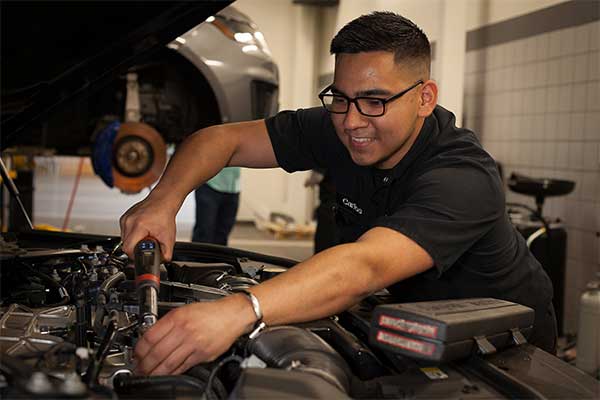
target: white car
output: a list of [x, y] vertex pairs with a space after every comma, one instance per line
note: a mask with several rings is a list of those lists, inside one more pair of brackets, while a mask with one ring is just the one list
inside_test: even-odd
[[[258, 119], [274, 114], [278, 108], [278, 71], [262, 34], [251, 19], [231, 6], [221, 9], [230, 1], [215, 1], [201, 4], [157, 2], [92, 3], [88, 2], [53, 3], [35, 3], [7, 2], [2, 4], [2, 150], [10, 147], [13, 152], [39, 153], [51, 151], [56, 154], [71, 155], [91, 155], [98, 134], [111, 122], [127, 120], [128, 95], [127, 80], [133, 77], [136, 87], [133, 105], [137, 108], [139, 121], [154, 128], [167, 143], [178, 143], [187, 135], [203, 127], [220, 123]], [[187, 32], [176, 36], [185, 25]], [[213, 9], [213, 16], [205, 17]]]

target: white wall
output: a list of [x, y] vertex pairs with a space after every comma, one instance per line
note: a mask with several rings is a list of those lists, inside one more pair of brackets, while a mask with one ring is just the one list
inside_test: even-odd
[[[278, 63], [280, 74], [280, 110], [293, 109], [316, 105], [313, 86], [316, 79], [315, 42], [317, 42], [317, 9], [293, 4], [291, 0], [270, 1], [266, 0], [239, 0], [234, 5], [237, 9], [251, 17], [263, 33], [271, 50], [274, 60]], [[279, 212], [289, 214], [298, 222], [303, 223], [310, 219], [313, 195], [302, 185], [309, 172], [299, 172], [291, 175], [280, 169], [263, 170], [243, 169], [241, 177], [241, 199], [238, 220], [252, 220], [257, 213], [263, 217], [271, 212]]]

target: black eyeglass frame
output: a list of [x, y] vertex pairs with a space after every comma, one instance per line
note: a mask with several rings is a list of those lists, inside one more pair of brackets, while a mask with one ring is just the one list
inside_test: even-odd
[[[353, 102], [360, 114], [369, 117], [376, 117], [383, 116], [386, 111], [386, 104], [401, 97], [419, 85], [424, 84], [424, 80], [419, 80], [406, 89], [392, 96], [385, 99], [368, 96], [360, 96], [351, 98], [343, 94], [328, 94], [325, 92], [330, 91], [334, 84], [328, 86], [320, 92], [318, 96], [321, 101], [323, 106], [329, 113], [338, 114], [346, 114], [349, 110], [351, 102], [352, 104]], [[363, 99], [380, 101], [383, 107], [381, 114], [372, 115], [364, 113], [361, 109], [358, 102], [359, 99]], [[341, 97], [347, 100], [346, 104], [347, 106], [345, 111], [332, 111], [327, 108], [324, 99], [326, 97]]]

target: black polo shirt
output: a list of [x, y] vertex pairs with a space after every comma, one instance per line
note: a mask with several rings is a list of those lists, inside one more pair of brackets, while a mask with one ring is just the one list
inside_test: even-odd
[[[532, 307], [536, 312], [536, 328], [543, 326], [548, 340], [552, 330], [551, 312], [552, 284], [546, 273], [527, 248], [524, 240], [509, 221], [505, 208], [503, 186], [494, 160], [485, 152], [472, 132], [455, 126], [455, 116], [439, 105], [425, 121], [417, 139], [405, 157], [392, 169], [384, 170], [356, 165], [336, 134], [328, 114], [322, 107], [282, 112], [266, 120], [266, 124], [279, 166], [289, 172], [319, 168], [327, 169], [337, 190], [336, 220], [342, 242], [352, 242], [372, 227], [388, 227], [406, 235], [427, 251], [434, 261], [435, 267], [387, 288], [403, 302], [475, 297], [493, 297], [512, 301]], [[535, 328], [534, 336], [544, 334]]]

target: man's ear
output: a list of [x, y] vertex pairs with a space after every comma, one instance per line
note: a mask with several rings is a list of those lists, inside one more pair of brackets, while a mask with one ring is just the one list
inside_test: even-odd
[[418, 115], [420, 117], [426, 117], [430, 115], [433, 111], [437, 104], [437, 100], [438, 90], [437, 84], [432, 80], [428, 80], [423, 83], [420, 93]]

